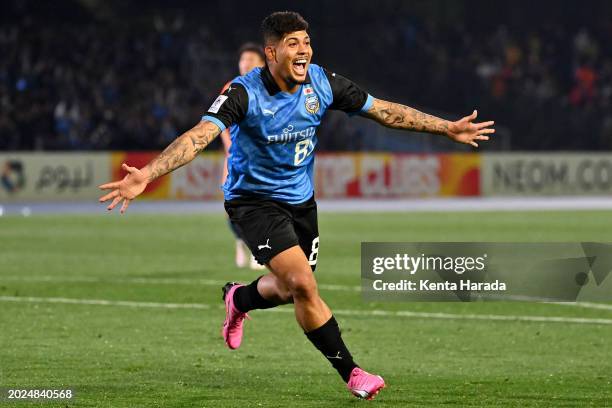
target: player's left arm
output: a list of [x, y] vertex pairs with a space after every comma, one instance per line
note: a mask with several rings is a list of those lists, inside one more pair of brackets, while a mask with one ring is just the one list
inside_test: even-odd
[[442, 119], [419, 111], [410, 107], [396, 103], [374, 98], [351, 80], [328, 70], [324, 70], [330, 85], [333, 97], [333, 101], [328, 109], [340, 110], [352, 114], [359, 114], [390, 128], [401, 129], [444, 135], [457, 142], [468, 144], [478, 148], [478, 142], [489, 140], [489, 135], [494, 133], [493, 121], [473, 123], [477, 116], [476, 109], [472, 114], [454, 122]]
[[474, 121], [477, 117], [477, 112], [475, 109], [472, 114], [457, 121], [450, 121], [427, 114], [413, 108], [401, 104], [374, 98], [370, 107], [360, 115], [373, 120], [387, 127], [397, 129], [402, 129], [444, 135], [448, 137], [455, 142], [469, 144], [478, 148], [478, 142], [489, 140], [489, 135], [495, 133], [495, 129], [490, 127], [494, 125], [494, 121], [475, 123]]

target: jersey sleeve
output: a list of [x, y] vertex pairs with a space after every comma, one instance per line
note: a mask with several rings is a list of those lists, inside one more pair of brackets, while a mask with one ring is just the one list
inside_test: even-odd
[[340, 110], [350, 114], [354, 114], [367, 111], [371, 106], [374, 98], [352, 81], [338, 74], [329, 71], [325, 69], [324, 71], [330, 84], [333, 96], [333, 102], [328, 108], [334, 110]]
[[231, 83], [215, 100], [201, 119], [206, 120], [216, 124], [222, 131], [230, 126], [243, 120], [246, 115], [248, 108], [248, 94], [243, 85], [236, 83]]

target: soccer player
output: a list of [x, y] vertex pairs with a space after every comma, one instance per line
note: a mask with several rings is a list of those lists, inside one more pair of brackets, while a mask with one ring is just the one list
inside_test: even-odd
[[[238, 53], [239, 57], [238, 68], [241, 76], [245, 75], [255, 68], [265, 66], [265, 56], [263, 52], [263, 47], [254, 43], [245, 43], [240, 48]], [[228, 219], [228, 224], [235, 238], [235, 262], [238, 267], [244, 267], [248, 265], [254, 270], [265, 269], [265, 266], [258, 263], [246, 245], [237, 226]], [[224, 165], [221, 184], [225, 184], [228, 172], [227, 165], [231, 143], [230, 127], [221, 132], [220, 136], [223, 144], [225, 154]], [[230, 87], [231, 80], [221, 89], [221, 95]], [[236, 130], [237, 126], [232, 128]]]
[[319, 248], [316, 205], [313, 194], [313, 152], [317, 143], [316, 131], [327, 109], [335, 109], [364, 116], [387, 127], [425, 132], [446, 136], [457, 142], [476, 146], [494, 133], [493, 122], [474, 123], [477, 112], [453, 122], [429, 115], [403, 105], [374, 98], [354, 83], [342, 76], [311, 63], [313, 53], [308, 32], [308, 23], [296, 12], [275, 12], [264, 19], [262, 24], [266, 65], [234, 80], [229, 88], [214, 101], [200, 122], [175, 140], [157, 157], [141, 169], [122, 164], [127, 174], [123, 180], [101, 185], [102, 189], [113, 190], [99, 199], [103, 202], [112, 199], [108, 211], [123, 202], [120, 212], [124, 213], [131, 201], [140, 194], [151, 181], [189, 162], [228, 126], [236, 126], [232, 142], [228, 177], [224, 186], [225, 208], [232, 221], [243, 231], [245, 240], [258, 261], [266, 265], [270, 272], [247, 285], [228, 283], [223, 289], [226, 312], [223, 334], [227, 346], [232, 349], [239, 348], [243, 335], [243, 322], [249, 311], [274, 307], [281, 304], [294, 303], [295, 318], [307, 337], [337, 371], [356, 397], [372, 399], [385, 385], [382, 377], [368, 373], [357, 365], [342, 338], [337, 321], [319, 294], [314, 274]]

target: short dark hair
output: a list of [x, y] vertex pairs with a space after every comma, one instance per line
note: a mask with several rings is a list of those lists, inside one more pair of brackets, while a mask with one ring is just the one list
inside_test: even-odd
[[270, 42], [276, 42], [282, 38], [286, 34], [297, 31], [306, 31], [309, 27], [308, 23], [299, 13], [290, 11], [279, 11], [271, 14], [264, 19], [261, 27], [264, 43], [267, 44]]
[[263, 51], [263, 47], [259, 44], [251, 42], [246, 42], [248, 43], [245, 43], [239, 48], [238, 53], [238, 57], [241, 57], [244, 52], [251, 52], [255, 53], [260, 57], [262, 61], [265, 61], [265, 55]]

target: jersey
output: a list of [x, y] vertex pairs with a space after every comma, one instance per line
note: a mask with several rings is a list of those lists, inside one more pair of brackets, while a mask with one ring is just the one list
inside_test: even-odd
[[[227, 129], [227, 134], [224, 133], [226, 132], [224, 129], [221, 133], [220, 136], [223, 147], [227, 155], [229, 152], [229, 148], [231, 145], [231, 136], [229, 130], [230, 129]], [[231, 81], [228, 81], [223, 87], [220, 92], [222, 95], [231, 85]], [[225, 167], [223, 179], [224, 181], [227, 173], [227, 167]], [[224, 165], [227, 166], [227, 163]]]
[[225, 92], [218, 96], [202, 119], [215, 123], [222, 131], [230, 126], [231, 142], [228, 164], [228, 176], [223, 187], [225, 201], [247, 196], [264, 197], [292, 204], [303, 203], [314, 195], [314, 151], [317, 144], [316, 132], [326, 111], [330, 109], [342, 110], [352, 115], [367, 110], [372, 106], [373, 98], [351, 81], [314, 64], [310, 64], [305, 81], [295, 93], [281, 92], [267, 67], [254, 69], [246, 75], [235, 78]]

